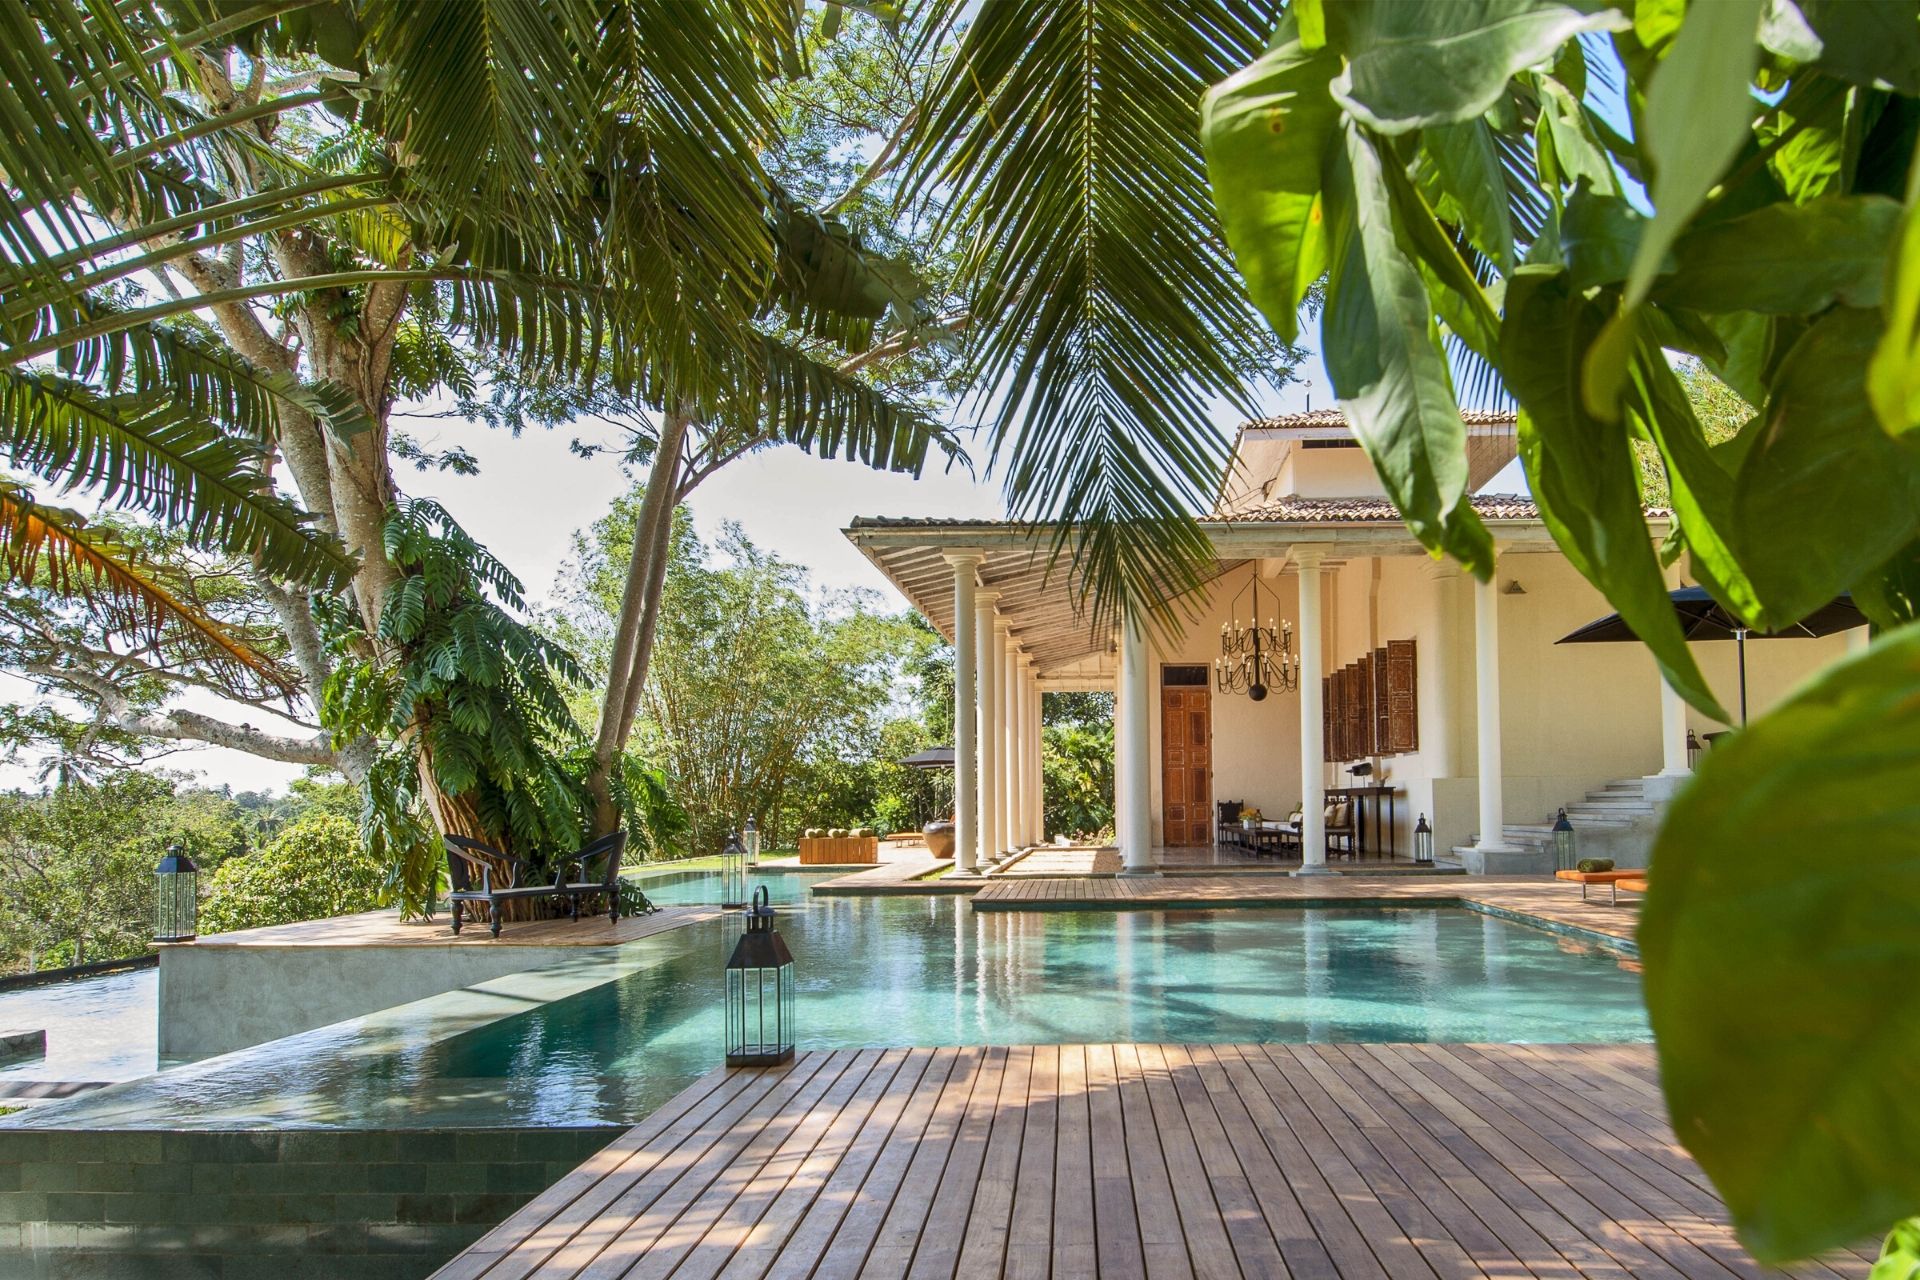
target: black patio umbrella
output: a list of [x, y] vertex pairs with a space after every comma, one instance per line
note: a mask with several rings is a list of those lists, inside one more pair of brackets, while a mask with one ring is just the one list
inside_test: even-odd
[[[1787, 628], [1771, 632], [1753, 631], [1717, 602], [1703, 587], [1678, 588], [1669, 593], [1685, 638], [1690, 641], [1736, 640], [1738, 651], [1741, 724], [1747, 721], [1747, 682], [1745, 648], [1747, 639], [1813, 638], [1830, 635], [1866, 625], [1868, 621], [1845, 592]], [[1619, 613], [1614, 613], [1588, 624], [1561, 638], [1557, 643], [1623, 642], [1640, 640]]]
[[949, 746], [935, 746], [913, 754], [898, 762], [904, 766], [923, 769], [950, 769], [954, 767], [955, 757], [954, 747]]

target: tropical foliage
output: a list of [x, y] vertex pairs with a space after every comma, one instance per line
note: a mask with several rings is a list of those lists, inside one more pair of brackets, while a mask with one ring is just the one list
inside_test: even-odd
[[[0, 447], [14, 467], [153, 518], [170, 529], [172, 563], [122, 563], [73, 519], [22, 492], [7, 496], [7, 582], [46, 623], [16, 669], [87, 712], [71, 719], [56, 701], [13, 719], [58, 747], [65, 768], [150, 756], [152, 743], [213, 742], [292, 763], [330, 765], [367, 788], [369, 844], [399, 856], [406, 900], [421, 901], [428, 824], [506, 843], [559, 840], [557, 755], [542, 754], [527, 793], [477, 795], [472, 779], [517, 776], [534, 742], [523, 735], [480, 760], [452, 741], [493, 752], [492, 738], [472, 736], [481, 693], [511, 693], [481, 676], [464, 690], [417, 691], [413, 650], [452, 651], [388, 607], [396, 596], [432, 595], [430, 553], [397, 558], [386, 536], [408, 509], [392, 463], [433, 461], [390, 424], [397, 400], [446, 394], [483, 417], [489, 401], [515, 420], [523, 402], [616, 406], [640, 427], [636, 455], [664, 454], [662, 504], [745, 450], [780, 441], [886, 468], [918, 470], [930, 446], [954, 447], [916, 405], [889, 398], [870, 379], [889, 359], [851, 356], [916, 350], [933, 304], [908, 263], [868, 249], [836, 212], [815, 210], [763, 163], [797, 120], [790, 91], [830, 33], [801, 7], [747, 0], [665, 6], [596, 3], [413, 5], [364, 0], [238, 7], [211, 0], [30, 0], [1, 14], [0, 135]], [[277, 704], [305, 733], [276, 733], [176, 708], [188, 685], [256, 706], [270, 677]], [[181, 556], [231, 569], [228, 608], [263, 628], [248, 637], [176, 590]], [[345, 698], [325, 725], [323, 689], [384, 683], [404, 690], [405, 725]], [[640, 559], [632, 615], [646, 614], [659, 579]], [[604, 742], [624, 740], [632, 701], [613, 697]], [[611, 754], [575, 770], [609, 796]], [[837, 22], [871, 53], [881, 24]], [[652, 424], [663, 410], [678, 432], [667, 451]], [[411, 771], [392, 747], [424, 744]], [[474, 550], [442, 529], [453, 559]]]
[[255, 828], [246, 811], [226, 794], [184, 787], [171, 777], [151, 772], [116, 771], [96, 783], [71, 781], [39, 793], [0, 793], [0, 970], [34, 970], [137, 955], [147, 952], [154, 925], [155, 867], [167, 846], [180, 843], [202, 868], [211, 871], [250, 848]]
[[[938, 641], [924, 625], [875, 613], [862, 597], [814, 597], [804, 571], [727, 530], [716, 546], [702, 542], [684, 513], [675, 521], [661, 603], [659, 635], [635, 727], [633, 755], [649, 763], [684, 818], [685, 829], [659, 851], [692, 856], [716, 853], [751, 815], [769, 848], [791, 843], [805, 826], [903, 825], [933, 817], [932, 780], [895, 762], [926, 744], [924, 726], [904, 703], [908, 667]], [[634, 493], [576, 540], [577, 583], [555, 628], [561, 641], [580, 652], [591, 677], [610, 659], [612, 625], [621, 605], [633, 530], [644, 504]]]
[[364, 848], [353, 820], [338, 814], [315, 812], [295, 821], [252, 852], [223, 861], [213, 872], [200, 907], [200, 933], [214, 933], [301, 921], [370, 910], [381, 902], [389, 868]]
[[[1920, 1174], [1890, 1154], [1920, 1137], [1905, 1065], [1918, 1051], [1898, 954], [1879, 926], [1919, 903], [1920, 827], [1906, 801], [1915, 784], [1910, 713], [1920, 689], [1911, 623], [1920, 575], [1920, 251], [1920, 167], [1913, 163], [1920, 112], [1920, 17], [1911, 3], [1728, 0], [1580, 6], [1537, 0], [1442, 5], [1296, 0], [1263, 48], [1207, 94], [1201, 128], [1222, 224], [1252, 296], [1280, 336], [1293, 336], [1305, 291], [1323, 280], [1319, 337], [1338, 399], [1416, 535], [1485, 578], [1496, 547], [1468, 504], [1454, 366], [1495, 376], [1520, 404], [1519, 441], [1534, 497], [1561, 548], [1645, 639], [1676, 691], [1724, 721], [1668, 606], [1660, 558], [1685, 557], [1689, 574], [1758, 631], [1783, 627], [1847, 590], [1884, 632], [1872, 647], [1745, 731], [1673, 808], [1641, 930], [1649, 998], [1674, 1125], [1725, 1195], [1746, 1243], [1768, 1261], [1809, 1255], [1920, 1208]], [[1645, 537], [1636, 441], [1656, 449], [1677, 527], [1664, 548]], [[1752, 406], [1704, 423], [1684, 380], [1690, 358]], [[1815, 811], [1859, 824], [1844, 873], [1813, 853], [1836, 837], [1804, 826]]]

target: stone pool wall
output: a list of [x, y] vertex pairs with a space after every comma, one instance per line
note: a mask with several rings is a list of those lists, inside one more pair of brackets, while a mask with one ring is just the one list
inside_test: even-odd
[[619, 1125], [579, 1128], [376, 1131], [77, 1131], [0, 1129], [0, 1277], [40, 1280], [407, 1280], [425, 1276], [624, 1131]]

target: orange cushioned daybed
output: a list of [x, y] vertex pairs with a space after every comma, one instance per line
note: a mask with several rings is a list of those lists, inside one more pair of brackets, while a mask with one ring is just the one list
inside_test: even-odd
[[1587, 872], [1575, 870], [1558, 870], [1555, 874], [1557, 879], [1581, 884], [1582, 898], [1586, 900], [1589, 886], [1604, 884], [1610, 889], [1610, 903], [1617, 906], [1617, 893], [1622, 886], [1631, 891], [1645, 892], [1645, 879], [1647, 872], [1643, 869], [1617, 869], [1605, 871]]

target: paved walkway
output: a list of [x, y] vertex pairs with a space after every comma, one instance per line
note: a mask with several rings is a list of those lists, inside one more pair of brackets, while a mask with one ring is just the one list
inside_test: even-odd
[[1578, 886], [1543, 877], [1290, 876], [1233, 873], [1103, 878], [995, 878], [971, 898], [974, 911], [1009, 910], [1163, 909], [1174, 907], [1405, 905], [1463, 906], [1524, 919], [1528, 923], [1591, 933], [1630, 944], [1638, 917], [1637, 898], [1622, 894], [1618, 907], [1609, 905], [1603, 889], [1584, 902]]
[[[819, 1051], [782, 1070], [711, 1073], [438, 1271], [441, 1280], [854, 1279], [1103, 1277], [1145, 1280], [1460, 1280], [1469, 1276], [1541, 1280], [1731, 1280], [1765, 1275], [1733, 1240], [1721, 1203], [1665, 1125], [1651, 1049], [1643, 1046], [1119, 1045]], [[1796, 1280], [1866, 1276], [1870, 1254], [1854, 1250], [1794, 1268]]]

